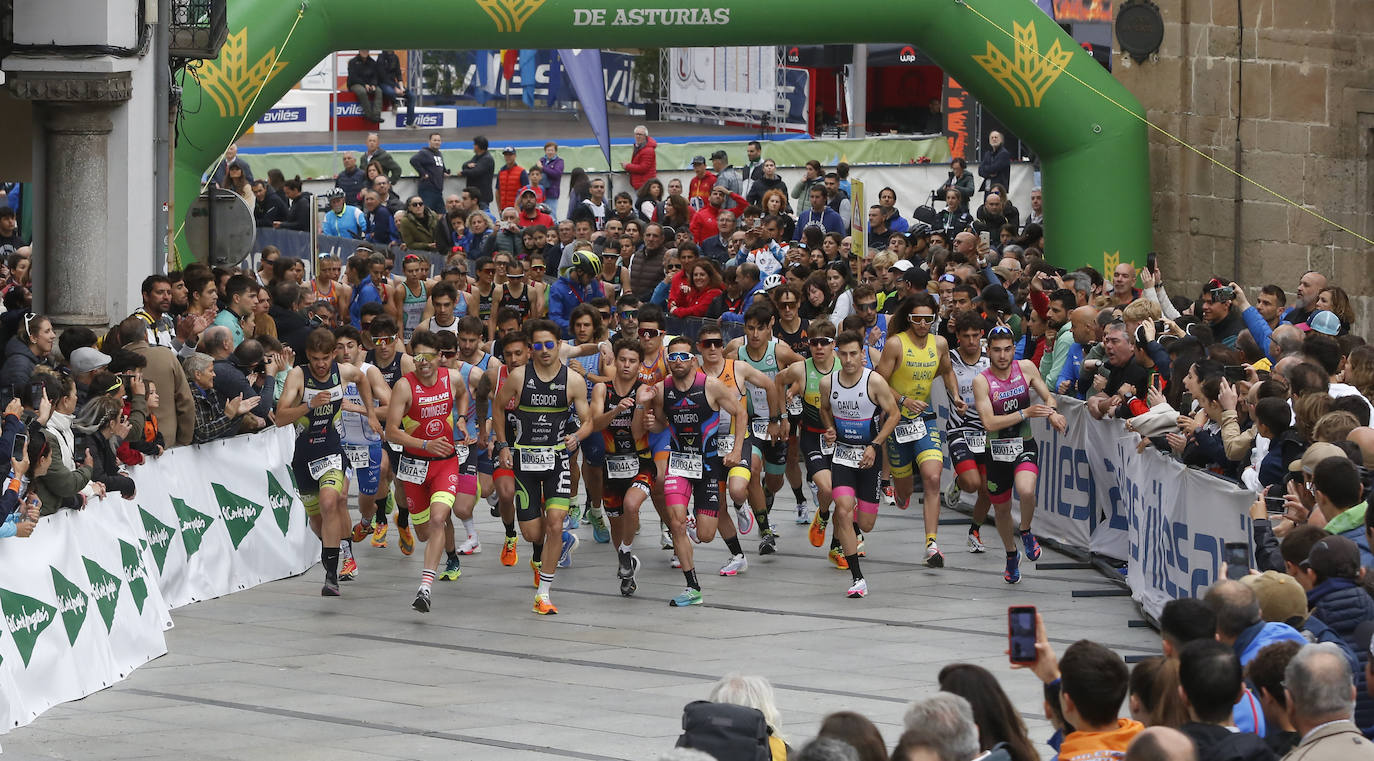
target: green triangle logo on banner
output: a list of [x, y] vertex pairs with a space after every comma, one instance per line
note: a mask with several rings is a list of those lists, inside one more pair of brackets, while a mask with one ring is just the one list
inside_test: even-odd
[[95, 600], [96, 605], [107, 628], [107, 633], [112, 629], [121, 583], [120, 578], [110, 573], [93, 561], [83, 556], [83, 560], [88, 578], [91, 583], [91, 595]]
[[78, 586], [69, 580], [54, 567], [50, 567], [57, 603], [57, 609], [62, 618], [70, 644], [74, 644], [87, 617], [89, 602], [89, 596]]
[[200, 549], [202, 538], [213, 522], [213, 518], [197, 511], [189, 506], [185, 501], [172, 496], [171, 502], [179, 518], [181, 536], [188, 558], [192, 556]]
[[[144, 509], [140, 507], [139, 511], [159, 572], [163, 570], [167, 553], [173, 536], [175, 532], [173, 528], [162, 522]], [[125, 564], [129, 565], [126, 557]]]
[[291, 511], [294, 500], [289, 492], [285, 490], [272, 472], [268, 470], [267, 474], [268, 482], [268, 500], [275, 520], [283, 536], [287, 535], [290, 523]]
[[212, 487], [219, 505], [222, 518], [230, 535], [233, 546], [237, 550], [241, 543], [252, 530], [264, 509], [262, 505], [237, 494], [218, 483], [212, 483]]
[[36, 599], [0, 588], [0, 612], [3, 612], [6, 625], [14, 639], [26, 667], [29, 665], [30, 659], [38, 637], [51, 624], [56, 613], [55, 607]]
[[147, 584], [145, 577], [145, 570], [140, 553], [134, 546], [120, 539], [122, 569], [137, 608], [141, 615], [144, 603], [148, 595]]

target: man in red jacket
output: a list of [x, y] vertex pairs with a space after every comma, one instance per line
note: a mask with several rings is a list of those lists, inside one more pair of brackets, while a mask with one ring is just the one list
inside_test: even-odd
[[536, 225], [542, 225], [549, 229], [554, 229], [556, 224], [552, 217], [538, 207], [536, 194], [535, 190], [529, 187], [525, 187], [520, 191], [518, 203], [519, 213], [517, 223], [522, 229]]
[[695, 213], [704, 207], [717, 181], [716, 176], [706, 168], [705, 157], [698, 155], [693, 158], [691, 163], [695, 174], [691, 180], [687, 199], [690, 207]]
[[529, 184], [528, 173], [516, 162], [516, 150], [512, 147], [505, 147], [502, 152], [506, 163], [497, 174], [497, 198], [499, 206], [497, 210], [498, 214], [505, 209], [515, 207], [519, 190]]
[[[749, 202], [743, 196], [729, 191], [723, 186], [716, 185], [710, 192], [708, 204], [693, 214], [689, 226], [694, 239], [698, 244], [718, 233], [718, 216], [722, 208], [726, 208], [727, 197], [733, 205], [730, 209], [738, 218], [749, 206]], [[694, 178], [693, 187], [697, 183]]]
[[634, 133], [635, 146], [630, 161], [622, 164], [623, 169], [629, 173], [629, 177], [632, 187], [637, 191], [649, 179], [656, 176], [656, 141], [648, 135], [647, 129], [644, 125], [635, 126]]

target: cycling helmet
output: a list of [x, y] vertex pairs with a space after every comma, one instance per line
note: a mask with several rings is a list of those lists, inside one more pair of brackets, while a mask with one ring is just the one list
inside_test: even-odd
[[923, 237], [928, 237], [932, 231], [932, 227], [924, 222], [918, 221], [913, 223], [909, 226], [908, 233], [908, 238]]
[[595, 253], [585, 250], [574, 252], [568, 271], [580, 270], [592, 276], [598, 275], [601, 269], [601, 264], [600, 259]]
[[784, 278], [779, 274], [775, 273], [767, 276], [763, 282], [764, 291], [770, 291], [780, 286], [784, 283]]
[[327, 191], [326, 198], [331, 201], [335, 199], [345, 199], [346, 197], [345, 191], [341, 188], [336, 186]]

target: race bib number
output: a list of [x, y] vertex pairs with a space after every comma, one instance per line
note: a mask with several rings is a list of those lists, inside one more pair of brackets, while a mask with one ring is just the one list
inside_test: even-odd
[[520, 470], [527, 472], [535, 472], [548, 471], [554, 468], [556, 455], [555, 450], [550, 447], [520, 449]]
[[823, 436], [820, 441], [820, 451], [822, 455], [830, 456], [834, 454], [836, 450], [836, 443], [832, 441], [827, 441]]
[[982, 453], [986, 451], [986, 433], [983, 431], [966, 431], [964, 438], [965, 442], [971, 453]]
[[427, 479], [429, 461], [410, 457], [403, 455], [399, 461], [396, 478], [406, 483], [421, 484]]
[[638, 475], [640, 467], [637, 455], [618, 455], [606, 457], [606, 470], [607, 478], [614, 480], [624, 480], [631, 479]]
[[895, 431], [895, 438], [898, 443], [909, 443], [925, 437], [927, 432], [924, 420], [920, 418], [916, 418], [897, 425]]
[[342, 471], [343, 467], [341, 454], [333, 454], [313, 460], [308, 463], [308, 473], [312, 479], [317, 480], [323, 475], [331, 470], [338, 470]]
[[787, 408], [788, 414], [792, 416], [800, 416], [803, 412], [803, 403], [800, 396], [794, 396], [788, 401]]
[[735, 443], [735, 436], [731, 434], [723, 434], [717, 436], [717, 446], [719, 453], [723, 456], [733, 451]]
[[356, 469], [360, 470], [368, 468], [370, 464], [370, 451], [368, 447], [348, 446], [345, 450], [350, 466]]
[[454, 443], [455, 452], [454, 455], [460, 464], [466, 462], [469, 456], [469, 447], [466, 445]]
[[864, 455], [865, 446], [843, 444], [838, 442], [834, 448], [834, 452], [832, 460], [833, 464], [854, 468], [859, 468]]
[[703, 459], [701, 454], [672, 452], [670, 456], [668, 471], [668, 475], [694, 479], [701, 479], [703, 472]]
[[768, 433], [769, 421], [766, 419], [756, 419], [751, 421], [751, 433], [757, 438], [764, 439], [768, 439]]
[[1014, 462], [1024, 451], [1023, 439], [1019, 438], [993, 439], [991, 451], [992, 459], [999, 462]]

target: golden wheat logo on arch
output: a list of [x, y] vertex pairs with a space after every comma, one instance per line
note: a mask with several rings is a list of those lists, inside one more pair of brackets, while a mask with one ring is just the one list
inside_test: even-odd
[[209, 61], [198, 71], [202, 89], [216, 105], [222, 118], [240, 116], [246, 112], [249, 105], [262, 86], [288, 65], [286, 60], [277, 60], [274, 67], [273, 60], [277, 54], [276, 47], [267, 50], [251, 67], [248, 63], [248, 31], [247, 27], [234, 34], [228, 35], [217, 59]]
[[1006, 89], [1016, 107], [1040, 108], [1043, 97], [1072, 59], [1073, 51], [1063, 49], [1058, 38], [1054, 40], [1047, 51], [1041, 54], [1034, 22], [1022, 25], [1013, 21], [1014, 55], [1010, 59], [989, 40], [986, 44], [986, 54], [971, 57]]
[[520, 32], [524, 23], [544, 4], [545, 0], [476, 0], [478, 6], [491, 17], [495, 24], [498, 32], [505, 33]]

